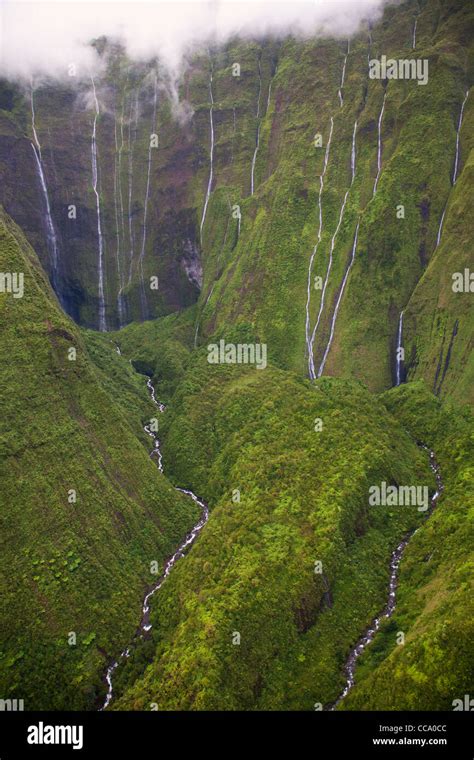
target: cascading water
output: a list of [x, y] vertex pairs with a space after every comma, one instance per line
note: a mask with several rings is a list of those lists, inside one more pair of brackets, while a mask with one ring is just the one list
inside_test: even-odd
[[397, 337], [396, 364], [396, 386], [399, 386], [401, 383], [402, 374], [403, 352], [402, 342], [403, 336], [403, 319], [404, 311], [402, 310], [399, 317]]
[[212, 88], [213, 76], [211, 68], [209, 84], [210, 106], [209, 110], [210, 128], [210, 170], [204, 206], [200, 226], [200, 231], [201, 243], [202, 241], [202, 233], [207, 211], [207, 209], [211, 191], [213, 178], [214, 139], [214, 131], [213, 112], [214, 102]]
[[116, 230], [116, 257], [118, 286], [117, 304], [119, 327], [123, 325], [124, 311], [124, 303], [122, 295], [123, 281], [121, 259], [121, 233], [119, 209], [119, 199], [118, 201], [119, 192], [118, 188], [120, 183], [119, 150], [117, 131], [117, 116], [114, 112], [114, 131], [115, 145], [114, 168], [114, 203]]
[[328, 141], [326, 147], [323, 170], [319, 178], [320, 182], [318, 201], [319, 219], [319, 224], [317, 242], [313, 249], [308, 268], [306, 314], [305, 332], [308, 357], [308, 365], [309, 375], [311, 379], [315, 379], [313, 357], [310, 342], [310, 313], [311, 291], [311, 281], [313, 264], [322, 236], [323, 221], [322, 214], [322, 195], [324, 187], [324, 180], [328, 164], [329, 156], [334, 124], [332, 116], [330, 122], [330, 131]]
[[102, 229], [101, 222], [100, 197], [98, 186], [98, 164], [96, 134], [97, 122], [100, 111], [96, 91], [94, 78], [91, 75], [91, 80], [93, 88], [93, 95], [95, 107], [95, 115], [94, 119], [91, 143], [92, 163], [92, 182], [96, 200], [97, 223], [98, 245], [99, 248], [98, 269], [99, 276], [98, 281], [99, 319], [99, 331], [106, 331], [105, 303], [104, 292], [104, 273], [103, 269], [104, 259], [104, 250]]
[[338, 93], [339, 100], [340, 104], [341, 109], [343, 105], [343, 97], [342, 90], [344, 86], [346, 66], [348, 57], [350, 50], [350, 42], [348, 39], [347, 46], [347, 51], [344, 58], [341, 80]]
[[373, 198], [376, 193], [380, 175], [381, 171], [381, 164], [382, 146], [381, 135], [382, 121], [385, 107], [386, 95], [386, 91], [384, 94], [382, 106], [379, 117], [378, 122], [378, 144], [377, 173], [376, 178], [374, 183], [373, 194]]
[[[355, 683], [355, 672], [357, 660], [362, 653], [373, 640], [383, 620], [392, 617], [396, 604], [396, 593], [398, 585], [400, 563], [405, 550], [411, 539], [420, 528], [416, 528], [410, 531], [403, 539], [392, 553], [390, 561], [390, 575], [388, 591], [389, 591], [387, 603], [380, 613], [371, 623], [362, 636], [351, 650], [344, 666], [346, 682], [342, 692], [335, 702], [329, 705], [324, 709], [332, 711], [344, 699]], [[430, 507], [425, 519], [428, 519], [433, 512], [442, 493], [444, 488], [439, 466], [433, 451], [423, 444], [419, 444], [422, 449], [429, 451], [430, 461], [430, 467], [435, 476], [436, 482], [436, 491], [431, 498]]]
[[259, 58], [258, 62], [259, 78], [259, 87], [257, 103], [257, 110], [256, 115], [257, 121], [256, 142], [255, 149], [253, 155], [251, 167], [251, 195], [255, 194], [254, 193], [254, 176], [256, 160], [257, 155], [259, 147], [260, 125], [260, 103], [262, 82], [261, 73], [261, 63]]
[[360, 221], [358, 221], [351, 253], [351, 259], [345, 273], [336, 303], [331, 323], [330, 333], [327, 345], [317, 374], [318, 378], [322, 375], [327, 358], [333, 341], [336, 321], [339, 309], [347, 281], [355, 259], [358, 237]]
[[119, 319], [119, 327], [123, 326], [125, 310], [125, 304], [123, 293], [125, 282], [125, 263], [124, 259], [125, 245], [125, 232], [124, 209], [122, 186], [122, 156], [124, 145], [124, 133], [123, 129], [124, 115], [124, 100], [122, 100], [122, 104], [120, 120], [120, 143], [117, 134], [117, 124], [115, 118], [115, 180], [114, 184], [117, 238], [117, 263], [119, 286], [117, 297], [117, 307]]
[[[163, 585], [177, 561], [185, 556], [184, 552], [192, 545], [209, 518], [209, 511], [207, 505], [190, 490], [176, 487], [176, 490], [190, 497], [201, 509], [201, 516], [190, 532], [186, 536], [175, 552], [165, 564], [163, 573], [151, 589], [144, 596], [142, 607], [142, 617], [135, 637], [143, 637], [143, 634], [151, 629], [150, 616], [150, 599]], [[113, 685], [112, 676], [122, 659], [130, 656], [130, 645], [121, 652], [120, 656], [108, 666], [105, 676], [107, 687], [107, 693], [100, 711], [105, 710], [109, 705], [113, 697]], [[156, 433], [152, 430], [150, 425], [145, 425], [144, 430], [153, 440], [154, 444], [149, 456], [156, 461], [159, 471], [163, 473], [163, 465], [159, 439]], [[152, 400], [158, 407], [162, 414], [165, 410], [165, 406], [156, 399], [155, 389], [150, 378], [146, 383]]]
[[435, 251], [438, 246], [439, 246], [441, 239], [442, 232], [444, 221], [447, 206], [444, 207], [442, 214], [438, 230]]
[[154, 139], [156, 127], [157, 93], [157, 77], [155, 73], [154, 82], [154, 103], [153, 108], [152, 131], [148, 152], [147, 178], [145, 199], [144, 204], [143, 227], [142, 242], [139, 259], [140, 275], [140, 294], [142, 318], [146, 319], [148, 315], [148, 307], [146, 293], [144, 285], [143, 263], [145, 252], [147, 233], [147, 214], [149, 197], [150, 185], [152, 146], [152, 139]]
[[[310, 360], [311, 368], [310, 375], [311, 379], [315, 379], [314, 359], [313, 354], [315, 337], [318, 330], [324, 307], [326, 291], [332, 267], [334, 250], [336, 241], [342, 222], [349, 193], [354, 181], [355, 173], [355, 161], [356, 157], [355, 150], [355, 142], [357, 126], [357, 120], [354, 126], [351, 153], [351, 182], [349, 187], [344, 196], [340, 211], [338, 222], [336, 229], [331, 240], [328, 264], [322, 290], [320, 305], [316, 322], [310, 340]], [[330, 335], [325, 352], [325, 358], [329, 350], [332, 339]], [[320, 366], [320, 371], [317, 376], [319, 377], [322, 371]]]
[[452, 182], [453, 187], [456, 182], [458, 175], [459, 162], [460, 140], [460, 133], [462, 125], [465, 106], [469, 95], [469, 90], [467, 90], [461, 108], [457, 130], [456, 143], [455, 163], [454, 168]]
[[412, 49], [416, 49], [416, 33], [417, 29], [418, 17], [416, 17], [414, 22], [412, 38]]
[[[135, 96], [135, 102], [130, 101], [130, 109], [128, 135], [128, 220], [129, 242], [130, 249], [129, 254], [129, 268], [128, 283], [130, 286], [132, 279], [132, 270], [134, 258], [134, 235], [132, 219], [133, 176], [133, 166], [134, 146], [136, 141], [138, 121], [138, 108], [139, 104], [138, 100], [139, 94], [137, 89]], [[133, 105], [135, 105], [134, 119], [133, 140], [132, 137], [132, 117]]]
[[30, 96], [31, 104], [32, 126], [32, 130], [34, 141], [31, 145], [33, 150], [44, 201], [45, 211], [46, 233], [48, 251], [51, 259], [51, 279], [53, 287], [59, 298], [61, 298], [59, 288], [59, 251], [58, 240], [52, 216], [48, 190], [46, 180], [43, 164], [40, 141], [37, 134], [35, 121], [34, 92], [32, 85]]
[[351, 176], [352, 174], [351, 184], [354, 182], [356, 166], [356, 136], [358, 123], [356, 119], [354, 126], [352, 139], [351, 160]]
[[[453, 188], [458, 178], [460, 143], [460, 133], [462, 125], [465, 106], [469, 95], [470, 90], [467, 90], [462, 105], [458, 123], [456, 139], [455, 161], [454, 166], [452, 180], [451, 180]], [[447, 202], [442, 213], [438, 230], [435, 249], [436, 250], [440, 244], [444, 220], [447, 208]]]

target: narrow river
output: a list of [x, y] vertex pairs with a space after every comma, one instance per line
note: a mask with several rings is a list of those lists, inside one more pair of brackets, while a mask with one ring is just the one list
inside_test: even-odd
[[[175, 489], [190, 497], [201, 509], [201, 516], [190, 532], [185, 537], [172, 556], [166, 561], [163, 572], [151, 589], [144, 596], [142, 607], [142, 617], [138, 628], [135, 634], [135, 638], [142, 636], [151, 629], [150, 616], [150, 600], [154, 593], [160, 589], [176, 563], [180, 558], [184, 557], [186, 552], [193, 543], [209, 518], [208, 506], [191, 491], [182, 488]], [[113, 697], [113, 675], [121, 660], [130, 655], [130, 645], [108, 666], [105, 676], [108, 689], [105, 700], [100, 710], [101, 711], [107, 708]], [[156, 461], [159, 471], [163, 473], [163, 464], [158, 435], [152, 431], [150, 425], [145, 425], [144, 430], [153, 440], [153, 447], [149, 456]], [[148, 379], [147, 385], [151, 398], [161, 413], [165, 411], [165, 407], [156, 397], [155, 389], [150, 379]], [[119, 354], [121, 349], [117, 348]]]
[[[390, 576], [387, 601], [383, 609], [374, 619], [351, 650], [344, 665], [344, 671], [346, 682], [343, 690], [336, 701], [326, 706], [325, 709], [331, 711], [335, 709], [353, 687], [355, 682], [355, 671], [358, 658], [374, 638], [383, 620], [392, 616], [396, 605], [396, 594], [399, 578], [399, 567], [404, 552], [411, 538], [420, 528], [416, 528], [409, 532], [398, 545], [391, 555], [390, 564]], [[434, 452], [422, 443], [418, 445], [430, 453], [430, 467], [436, 478], [436, 490], [431, 499], [430, 506], [426, 519], [430, 516], [434, 509], [444, 488], [439, 466], [436, 460]]]

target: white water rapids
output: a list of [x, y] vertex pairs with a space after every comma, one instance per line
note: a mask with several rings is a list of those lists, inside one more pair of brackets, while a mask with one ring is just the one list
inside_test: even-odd
[[99, 323], [99, 330], [103, 332], [107, 329], [106, 324], [105, 309], [104, 286], [104, 272], [103, 268], [104, 258], [104, 251], [101, 221], [100, 196], [98, 186], [98, 164], [97, 151], [96, 132], [97, 120], [100, 112], [96, 92], [94, 79], [91, 75], [91, 79], [93, 90], [93, 95], [95, 107], [95, 115], [93, 123], [93, 127], [91, 143], [92, 163], [92, 184], [96, 199], [97, 224], [98, 244], [98, 295], [99, 307], [98, 311]]
[[[135, 637], [140, 636], [151, 629], [150, 616], [150, 599], [162, 586], [174, 566], [179, 559], [185, 556], [185, 551], [192, 545], [209, 518], [209, 511], [207, 505], [190, 490], [176, 487], [176, 490], [190, 497], [201, 509], [201, 517], [184, 539], [171, 557], [166, 561], [163, 572], [151, 589], [145, 594], [142, 605], [142, 618]], [[112, 677], [121, 660], [130, 655], [130, 645], [108, 666], [105, 677], [108, 688], [104, 703], [100, 711], [106, 710], [113, 697], [113, 684]], [[156, 461], [159, 471], [163, 473], [163, 463], [158, 434], [151, 430], [151, 425], [145, 425], [144, 430], [153, 440], [153, 447], [149, 456]], [[165, 412], [165, 407], [156, 397], [155, 389], [150, 379], [148, 379], [147, 386], [151, 397], [161, 413]], [[119, 354], [121, 349], [117, 346]]]
[[[326, 707], [327, 710], [334, 710], [355, 684], [355, 671], [358, 658], [374, 638], [383, 620], [392, 616], [396, 606], [396, 594], [399, 577], [399, 567], [404, 551], [412, 537], [420, 528], [416, 528], [410, 531], [403, 539], [392, 553], [390, 561], [390, 574], [387, 603], [380, 613], [375, 617], [366, 630], [351, 650], [344, 666], [346, 681], [344, 689], [336, 701]], [[436, 460], [434, 452], [423, 444], [418, 444], [430, 453], [430, 467], [436, 478], [436, 490], [431, 499], [430, 506], [426, 519], [430, 516], [435, 508], [444, 488], [439, 466]]]

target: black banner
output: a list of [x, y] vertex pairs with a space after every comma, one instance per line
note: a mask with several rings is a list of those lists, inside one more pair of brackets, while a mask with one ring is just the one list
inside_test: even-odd
[[91, 758], [100, 757], [108, 758], [126, 756], [130, 753], [155, 757], [175, 745], [177, 753], [218, 750], [221, 756], [241, 749], [243, 753], [261, 747], [267, 752], [275, 747], [281, 755], [289, 741], [293, 748], [291, 755], [296, 754], [304, 747], [310, 757], [327, 756], [330, 751], [374, 757], [441, 758], [472, 759], [472, 714], [466, 711], [444, 713], [412, 712], [386, 713], [323, 712], [287, 713], [232, 713], [112, 712], [98, 713], [0, 712], [0, 760], [14, 760], [25, 757]]

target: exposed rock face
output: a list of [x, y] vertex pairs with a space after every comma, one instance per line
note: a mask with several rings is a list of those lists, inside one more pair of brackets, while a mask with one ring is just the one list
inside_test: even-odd
[[[192, 57], [178, 85], [180, 106], [169, 94], [168, 74], [154, 64], [132, 64], [117, 46], [101, 46], [106, 72], [95, 80], [99, 114], [96, 121], [97, 174], [103, 249], [103, 292], [107, 328], [184, 309], [213, 292], [200, 324], [201, 339], [238, 322], [251, 323], [256, 333], [264, 333], [271, 353], [281, 366], [307, 374], [309, 352], [317, 372], [361, 379], [372, 391], [384, 390], [396, 381], [395, 353], [399, 314], [404, 309], [405, 378], [423, 377], [433, 385], [445, 328], [458, 320], [459, 329], [441, 394], [448, 392], [455, 381], [458, 397], [466, 395], [469, 337], [466, 300], [453, 295], [445, 267], [467, 266], [466, 228], [457, 207], [469, 204], [472, 177], [467, 136], [472, 117], [472, 97], [467, 99], [469, 42], [465, 34], [467, 14], [462, 3], [428, 2], [421, 9], [412, 1], [386, 9], [383, 20], [346, 40], [231, 42]], [[98, 328], [100, 296], [97, 198], [94, 193], [91, 140], [96, 111], [91, 81], [37, 83], [34, 95], [36, 124], [59, 249], [59, 295], [66, 309], [80, 324]], [[4, 82], [0, 86], [0, 201], [25, 231], [51, 277], [40, 185], [33, 157], [30, 94]], [[368, 57], [412, 57], [413, 21], [417, 18], [416, 55], [429, 58], [429, 83], [420, 87], [416, 81], [369, 79]], [[318, 236], [320, 209], [323, 215], [318, 253], [310, 262]], [[317, 200], [330, 136], [323, 191]], [[313, 340], [305, 339], [305, 306], [307, 302], [307, 328]], [[324, 281], [324, 295], [316, 287], [316, 277]], [[352, 246], [359, 223], [358, 243], [352, 258]], [[151, 278], [158, 279], [159, 289], [150, 288]], [[232, 75], [237, 61], [240, 76]]]

